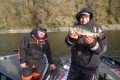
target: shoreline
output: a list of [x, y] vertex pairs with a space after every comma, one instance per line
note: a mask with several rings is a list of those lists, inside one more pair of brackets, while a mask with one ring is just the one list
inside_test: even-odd
[[[16, 29], [2, 30], [0, 30], [0, 34], [14, 33], [27, 33], [32, 32], [30, 31], [34, 28], [22, 29], [16, 28]], [[101, 25], [102, 29], [105, 30], [120, 30], [120, 24], [109, 24], [105, 25]], [[47, 29], [48, 31], [46, 32], [64, 32], [69, 30], [69, 27], [57, 27], [53, 28], [49, 28]]]

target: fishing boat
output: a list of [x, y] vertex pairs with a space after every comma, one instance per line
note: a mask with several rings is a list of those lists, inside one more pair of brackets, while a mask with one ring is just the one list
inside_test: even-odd
[[[1, 56], [0, 59], [0, 80], [21, 80], [20, 76], [22, 72], [19, 61], [17, 56], [19, 55], [15, 54], [12, 54], [14, 55]], [[67, 75], [70, 67], [70, 61], [71, 63], [70, 55], [65, 55], [67, 56], [60, 57], [58, 61], [57, 59], [56, 65], [56, 69], [52, 71], [49, 70], [48, 64], [46, 61], [46, 67], [41, 78], [38, 80], [65, 80], [67, 79]], [[108, 56], [104, 55], [102, 56], [101, 57], [101, 61], [99, 69], [99, 80], [120, 80], [120, 62]]]

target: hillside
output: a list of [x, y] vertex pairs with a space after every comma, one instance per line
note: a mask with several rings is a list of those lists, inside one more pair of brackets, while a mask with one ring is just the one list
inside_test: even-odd
[[71, 26], [76, 20], [75, 21], [75, 16], [78, 11], [80, 11], [80, 9], [84, 7], [88, 7], [92, 9], [95, 15], [95, 21], [99, 24], [116, 24], [120, 23], [120, 0], [0, 0], [0, 27], [1, 29], [8, 28], [14, 28], [18, 27], [21, 28], [32, 27], [40, 23], [38, 22], [42, 22], [43, 25], [47, 27], [58, 27], [63, 26], [63, 27], [67, 26]]

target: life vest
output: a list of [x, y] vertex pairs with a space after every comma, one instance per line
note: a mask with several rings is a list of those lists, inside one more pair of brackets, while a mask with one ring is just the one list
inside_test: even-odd
[[45, 40], [49, 40], [46, 38], [42, 40], [38, 40], [33, 34], [32, 36], [35, 40], [38, 45], [39, 41], [41, 43], [47, 41]]
[[44, 40], [39, 40], [33, 35], [32, 34], [32, 38], [31, 38], [29, 43], [28, 44], [28, 48], [26, 50], [26, 64], [29, 66], [36, 65], [34, 66], [38, 65], [39, 62], [42, 62], [43, 57], [44, 59], [43, 53], [44, 55], [44, 49], [46, 44], [47, 38], [43, 39]]

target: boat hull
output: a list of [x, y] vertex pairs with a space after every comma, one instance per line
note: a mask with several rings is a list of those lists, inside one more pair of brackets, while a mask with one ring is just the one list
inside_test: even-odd
[[[3, 75], [9, 79], [7, 80], [21, 80], [20, 75], [22, 74], [22, 70], [20, 66], [19, 60], [18, 59], [17, 54], [12, 55], [4, 56], [4, 58], [0, 58], [0, 74]], [[110, 57], [106, 56], [102, 56], [101, 59], [101, 61], [99, 69], [99, 73], [100, 77], [99, 75], [100, 79], [98, 80], [120, 80], [120, 62], [119, 62], [115, 60]], [[67, 75], [70, 67], [70, 62], [71, 62], [70, 58], [71, 56], [69, 55], [65, 55], [67, 56], [60, 57], [60, 58], [57, 62], [55, 59], [56, 63], [56, 68], [54, 71], [50, 71], [49, 68], [46, 74], [45, 72], [45, 74], [42, 78], [42, 80], [65, 80], [67, 79]]]

